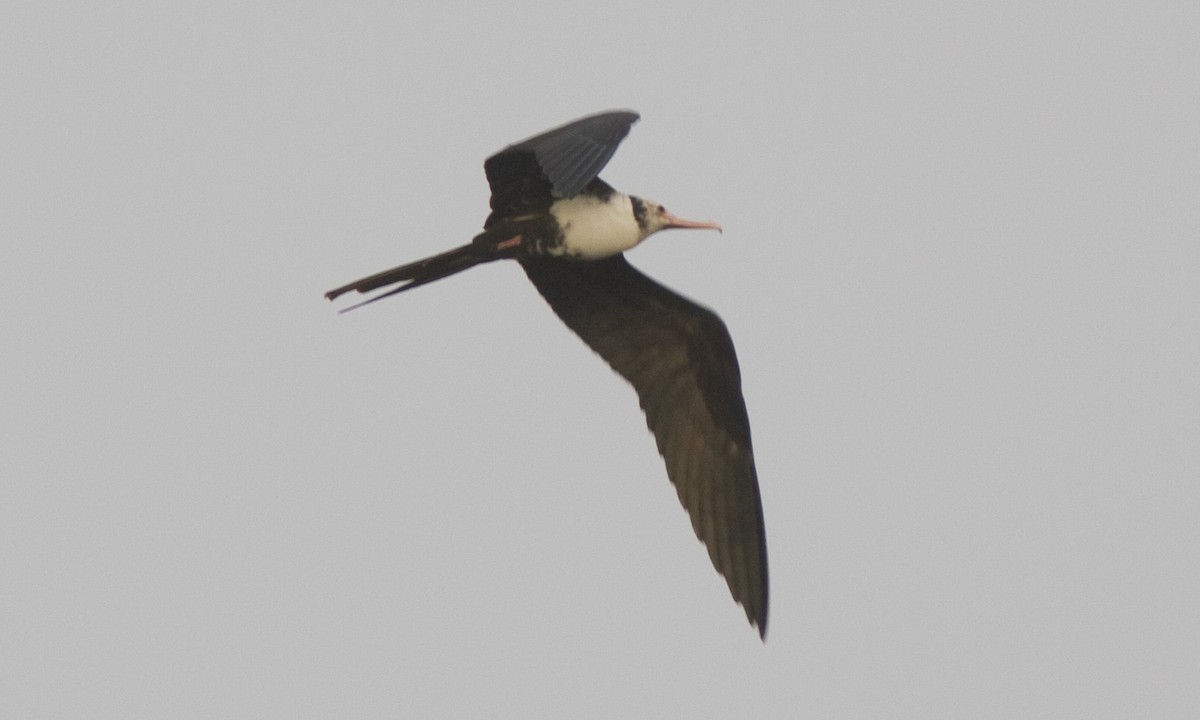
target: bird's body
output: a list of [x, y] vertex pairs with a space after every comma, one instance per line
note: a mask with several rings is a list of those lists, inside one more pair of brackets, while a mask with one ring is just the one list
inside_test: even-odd
[[636, 389], [671, 479], [699, 537], [752, 624], [765, 636], [768, 601], [766, 542], [747, 417], [734, 347], [723, 322], [712, 312], [668, 290], [631, 267], [622, 254], [658, 230], [670, 228], [721, 228], [715, 223], [682, 220], [654, 203], [618, 192], [596, 177], [638, 117], [634, 112], [616, 111], [586, 117], [505, 148], [485, 161], [493, 208], [481, 232], [467, 245], [364, 278], [326, 293], [331, 300], [348, 291], [367, 292], [400, 282], [406, 283], [358, 304], [366, 304], [493, 260], [515, 258], [557, 315]]
[[628, 196], [614, 191], [607, 194], [585, 193], [556, 201], [549, 211], [563, 232], [562, 244], [550, 251], [550, 255], [559, 255], [586, 260], [602, 259], [631, 249], [643, 240], [643, 236], [634, 214], [634, 201]]

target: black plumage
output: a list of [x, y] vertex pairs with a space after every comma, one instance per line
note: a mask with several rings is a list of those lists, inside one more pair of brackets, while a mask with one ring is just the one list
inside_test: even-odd
[[[405, 283], [360, 305], [454, 274], [479, 263], [514, 257], [558, 316], [636, 390], [672, 483], [713, 563], [749, 619], [764, 637], [768, 612], [768, 568], [763, 516], [738, 362], [727, 328], [715, 313], [671, 291], [633, 268], [621, 252], [661, 228], [720, 226], [679, 219], [654, 203], [618, 193], [597, 177], [639, 116], [627, 110], [592, 115], [511, 145], [486, 160], [485, 170], [492, 193], [490, 214], [482, 231], [470, 244], [359, 280], [326, 293], [330, 300], [348, 291], [368, 292], [398, 282]], [[611, 224], [612, 247], [607, 247], [606, 222]]]
[[768, 604], [768, 577], [765, 532], [747, 415], [741, 391], [740, 373], [733, 344], [725, 325], [715, 313], [667, 289], [631, 266], [622, 254], [594, 262], [566, 262], [544, 257], [520, 260], [526, 274], [559, 317], [636, 390], [667, 470], [698, 537], [705, 543], [715, 568], [725, 577], [734, 598], [743, 605], [748, 619], [765, 633]]

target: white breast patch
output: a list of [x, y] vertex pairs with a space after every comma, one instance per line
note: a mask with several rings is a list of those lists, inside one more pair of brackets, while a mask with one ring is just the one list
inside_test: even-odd
[[591, 195], [580, 195], [555, 202], [550, 210], [564, 231], [564, 242], [560, 252], [566, 255], [588, 259], [602, 259], [625, 251], [637, 245], [642, 239], [641, 232], [633, 213], [632, 202], [628, 196], [616, 192], [605, 203]]

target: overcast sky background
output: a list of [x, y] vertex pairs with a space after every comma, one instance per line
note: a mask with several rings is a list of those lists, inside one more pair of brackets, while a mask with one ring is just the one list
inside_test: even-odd
[[[725, 718], [1197, 718], [1200, 709], [1200, 5], [1196, 3], [693, 3], [393, 2], [360, 3], [6, 3], [0, 14], [0, 301], [4, 309], [0, 397], [0, 716], [7, 718], [652, 717]], [[630, 254], [635, 266], [722, 314], [738, 345], [765, 509], [773, 591], [767, 643], [760, 643], [691, 532], [630, 389], [557, 320], [514, 263], [498, 263], [343, 316], [321, 296], [331, 286], [468, 241], [488, 211], [482, 159], [506, 144], [587, 113], [627, 106], [643, 115], [603, 176], [684, 216], [722, 220], [725, 234], [665, 232]]]

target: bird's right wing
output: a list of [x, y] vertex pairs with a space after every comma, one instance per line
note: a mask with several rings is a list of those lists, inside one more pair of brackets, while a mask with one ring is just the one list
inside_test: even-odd
[[622, 254], [601, 261], [578, 261], [548, 257], [528, 257], [519, 259], [527, 275], [558, 316], [636, 390], [670, 478], [700, 540], [706, 545], [713, 565], [726, 580], [733, 598], [742, 605], [749, 620], [765, 636], [768, 607], [768, 567], [762, 509], [737, 359], [727, 328], [717, 315], [662, 286], [629, 265]]
[[577, 194], [598, 175], [610, 159], [639, 116], [631, 111], [610, 111], [585, 117], [511, 145], [485, 160], [485, 172], [492, 192], [491, 207], [502, 215], [511, 215], [523, 201], [533, 198], [543, 198], [548, 202], [553, 198], [571, 197]]

